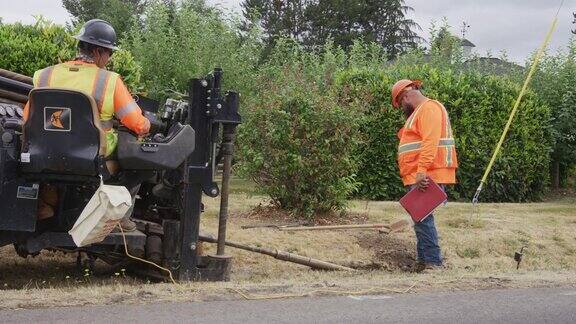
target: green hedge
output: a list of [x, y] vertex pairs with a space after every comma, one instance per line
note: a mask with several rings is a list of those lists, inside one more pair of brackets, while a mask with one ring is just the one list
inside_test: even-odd
[[[237, 26], [224, 20], [215, 11], [200, 12], [191, 6], [181, 6], [171, 13], [157, 0], [147, 7], [143, 28], [133, 28], [121, 43], [127, 51], [115, 53], [111, 68], [121, 74], [132, 89], [141, 89], [140, 75], [146, 79], [151, 95], [166, 96], [166, 89], [185, 90], [187, 79], [206, 73], [219, 64], [226, 72], [227, 87], [242, 91], [242, 107], [245, 123], [239, 130], [239, 161], [246, 174], [251, 177], [281, 206], [304, 214], [341, 208], [352, 194], [373, 199], [396, 199], [404, 193], [396, 165], [397, 131], [403, 124], [401, 113], [390, 106], [390, 87], [399, 78], [417, 78], [423, 80], [425, 94], [444, 103], [450, 114], [456, 139], [460, 163], [457, 185], [450, 189], [451, 197], [458, 199], [471, 199], [506, 121], [521, 84], [501, 76], [488, 76], [472, 71], [461, 72], [449, 69], [455, 64], [447, 63], [440, 68], [425, 62], [421, 57], [408, 55], [392, 64], [388, 63], [380, 47], [356, 42], [348, 54], [329, 43], [317, 52], [310, 52], [289, 41], [279, 41], [268, 62], [258, 63], [260, 47], [257, 31], [239, 34]], [[528, 91], [483, 193], [482, 201], [520, 201], [537, 200], [545, 191], [549, 181], [548, 169], [552, 144], [551, 115], [549, 107]], [[63, 27], [40, 21], [36, 25], [0, 24], [0, 67], [28, 75], [39, 69], [73, 57], [75, 53], [75, 41]], [[566, 97], [564, 105], [568, 110], [570, 97]]]
[[[0, 24], [0, 68], [33, 77], [34, 72], [49, 66], [73, 59], [76, 54], [76, 41], [68, 31], [62, 26], [40, 19], [33, 25], [24, 25], [19, 23], [11, 24]], [[131, 53], [124, 50], [118, 50], [113, 56], [109, 64], [111, 70], [119, 73], [129, 88], [135, 93], [144, 89], [141, 79], [141, 65], [135, 61]]]
[[552, 163], [551, 168], [554, 187], [568, 186], [570, 176], [575, 177], [576, 161], [576, 92], [574, 88], [576, 81], [576, 37], [572, 37], [567, 47], [563, 50], [552, 55], [548, 54], [543, 57], [531, 86], [552, 109], [552, 123], [555, 142], [551, 155]]
[[66, 31], [64, 27], [49, 23], [43, 20], [39, 20], [35, 25], [23, 25], [19, 23], [11, 24], [0, 24], [0, 63], [0, 67], [15, 72], [26, 75], [31, 76], [38, 70], [73, 58], [75, 54], [75, 41]]
[[259, 45], [252, 39], [253, 35], [246, 32], [241, 38], [235, 25], [230, 24], [215, 10], [208, 8], [201, 8], [186, 1], [172, 9], [162, 0], [153, 0], [148, 2], [143, 18], [142, 26], [138, 24], [133, 26], [122, 41], [122, 46], [130, 51], [142, 65], [142, 74], [151, 97], [162, 99], [172, 94], [172, 90], [183, 92], [187, 91], [189, 79], [204, 76], [216, 67], [221, 67], [225, 73], [223, 79], [226, 87], [246, 94], [253, 82], [256, 62], [259, 56]]
[[[503, 129], [520, 88], [519, 84], [501, 77], [487, 76], [472, 72], [462, 73], [448, 69], [438, 69], [425, 64], [405, 64], [400, 62], [379, 71], [358, 69], [342, 71], [337, 78], [337, 85], [345, 99], [363, 107], [366, 113], [361, 128], [365, 138], [365, 145], [358, 150], [359, 168], [357, 180], [362, 184], [357, 192], [360, 196], [375, 199], [397, 199], [404, 191], [398, 175], [396, 156], [397, 139], [396, 132], [404, 124], [400, 112], [392, 108], [390, 101], [390, 88], [395, 81], [402, 78], [419, 79], [423, 81], [425, 95], [443, 102], [449, 112], [456, 141], [460, 166], [457, 174], [458, 184], [449, 190], [452, 197], [458, 199], [471, 199]], [[482, 201], [522, 201], [537, 200], [545, 192], [548, 181], [549, 155], [552, 141], [549, 123], [551, 110], [529, 91], [523, 100], [518, 113], [482, 194]]]

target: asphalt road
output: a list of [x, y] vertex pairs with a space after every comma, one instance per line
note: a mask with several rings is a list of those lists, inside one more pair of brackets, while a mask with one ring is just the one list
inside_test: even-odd
[[576, 289], [519, 289], [517, 290], [494, 290], [459, 292], [392, 295], [352, 296], [251, 301], [245, 300], [142, 305], [122, 305], [0, 311], [0, 323], [137, 323], [314, 323], [576, 323]]

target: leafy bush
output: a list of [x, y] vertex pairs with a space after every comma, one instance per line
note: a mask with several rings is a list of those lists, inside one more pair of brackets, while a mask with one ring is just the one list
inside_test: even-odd
[[[302, 215], [309, 216], [316, 212], [325, 212], [341, 209], [345, 206], [346, 200], [356, 187], [355, 175], [356, 162], [352, 155], [358, 144], [358, 133], [356, 112], [341, 104], [337, 100], [338, 96], [327, 86], [332, 83], [331, 69], [337, 62], [336, 57], [329, 53], [319, 56], [305, 54], [288, 46], [279, 52], [285, 50], [289, 53], [276, 54], [273, 61], [277, 62], [282, 57], [292, 57], [282, 65], [271, 63], [262, 67], [262, 76], [256, 80], [257, 91], [247, 100], [246, 123], [242, 126], [239, 138], [241, 145], [240, 155], [242, 172], [254, 180], [264, 193], [268, 194], [277, 205]], [[325, 82], [318, 82], [321, 78]]]
[[132, 93], [140, 93], [144, 91], [144, 84], [142, 78], [142, 68], [139, 62], [136, 61], [133, 56], [129, 51], [121, 49], [115, 52], [108, 64], [108, 68], [113, 71], [119, 74], [124, 82]]
[[33, 25], [23, 25], [19, 23], [11, 24], [0, 24], [0, 67], [21, 74], [32, 76], [35, 71], [73, 58], [75, 54], [75, 41], [66, 31], [64, 27], [53, 24], [41, 18]]
[[246, 94], [254, 77], [254, 68], [259, 55], [259, 49], [249, 32], [241, 38], [235, 21], [228, 22], [224, 20], [219, 12], [196, 1], [184, 1], [174, 6], [168, 6], [162, 1], [156, 0], [149, 3], [143, 16], [142, 25], [136, 24], [128, 33], [122, 45], [132, 53], [142, 65], [142, 74], [151, 96], [160, 99], [168, 95], [168, 90], [186, 91], [189, 79], [205, 75], [218, 66], [223, 68], [225, 74], [224, 85]]
[[[76, 54], [76, 41], [64, 27], [52, 23], [40, 17], [34, 25], [23, 25], [19, 23], [11, 24], [0, 24], [0, 67], [21, 74], [31, 76], [37, 71], [46, 67], [73, 59]], [[120, 74], [130, 89], [135, 92], [142, 90], [141, 69], [139, 63], [135, 61], [131, 53], [125, 50], [115, 52], [109, 64], [110, 69]]]
[[396, 161], [398, 141], [397, 132], [404, 122], [400, 110], [390, 109], [390, 85], [395, 81], [382, 69], [378, 70], [359, 68], [352, 68], [340, 71], [336, 78], [336, 86], [339, 90], [341, 102], [345, 102], [362, 112], [361, 118], [359, 119], [363, 142], [355, 153], [359, 168], [357, 180], [361, 184], [355, 194], [359, 196], [374, 199], [389, 199], [401, 196], [405, 191], [402, 185]]
[[[366, 136], [365, 145], [359, 148], [360, 165], [357, 180], [362, 184], [358, 192], [362, 196], [375, 199], [397, 199], [404, 191], [397, 175], [396, 156], [397, 139], [396, 132], [402, 125], [403, 121], [398, 111], [392, 108], [390, 101], [390, 88], [395, 81], [402, 78], [423, 79], [425, 95], [443, 102], [449, 112], [456, 141], [460, 165], [457, 175], [459, 183], [450, 190], [453, 198], [471, 198], [487, 165], [520, 89], [520, 85], [502, 77], [488, 76], [473, 72], [461, 72], [435, 68], [423, 62], [419, 64], [405, 64], [401, 61], [380, 71], [352, 70], [343, 72], [339, 75], [337, 84], [342, 93], [366, 108], [366, 117], [361, 128]], [[522, 201], [538, 199], [545, 190], [548, 182], [547, 169], [551, 144], [551, 133], [547, 122], [550, 118], [550, 109], [530, 91], [524, 98], [517, 115], [483, 192], [482, 199], [486, 201]]]
[[576, 92], [573, 87], [576, 82], [576, 39], [572, 38], [566, 50], [553, 55], [547, 55], [542, 61], [533, 81], [532, 88], [552, 109], [552, 127], [554, 138], [551, 169], [554, 187], [567, 186], [570, 173], [576, 165]]

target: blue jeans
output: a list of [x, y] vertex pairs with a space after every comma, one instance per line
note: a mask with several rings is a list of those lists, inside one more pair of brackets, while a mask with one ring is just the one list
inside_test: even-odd
[[442, 260], [441, 251], [439, 245], [438, 235], [434, 221], [434, 216], [430, 215], [420, 222], [413, 224], [417, 239], [417, 253], [418, 261], [436, 265], [442, 265]]
[[417, 240], [417, 255], [418, 261], [436, 265], [442, 265], [443, 260], [442, 259], [438, 236], [434, 220], [434, 215], [432, 214], [420, 222], [414, 224], [414, 228]]

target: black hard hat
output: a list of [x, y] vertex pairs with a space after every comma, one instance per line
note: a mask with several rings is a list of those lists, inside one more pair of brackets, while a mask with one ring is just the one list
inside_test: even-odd
[[116, 33], [113, 27], [107, 22], [103, 20], [99, 19], [92, 19], [84, 24], [78, 34], [74, 38], [87, 43], [106, 48], [113, 50], [117, 50], [116, 43], [117, 38]]

